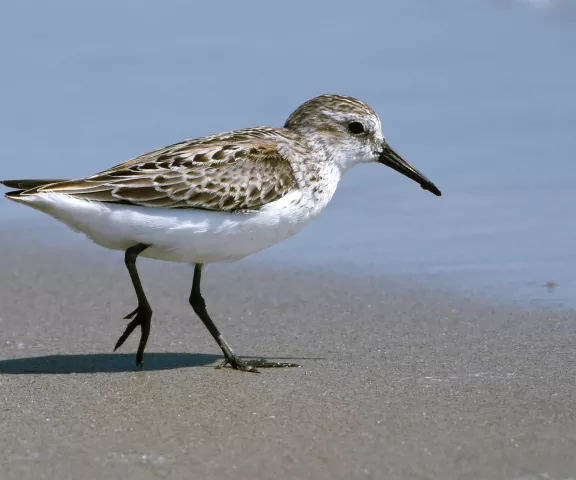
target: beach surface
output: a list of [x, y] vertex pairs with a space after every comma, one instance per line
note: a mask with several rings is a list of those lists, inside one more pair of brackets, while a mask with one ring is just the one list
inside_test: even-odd
[[0, 414], [1, 418], [0, 459], [3, 480], [43, 478], [74, 479], [234, 478], [323, 479], [345, 478], [388, 479], [573, 479], [576, 471], [575, 365], [576, 313], [571, 309], [521, 308], [487, 301], [471, 292], [457, 295], [411, 277], [355, 275], [328, 269], [286, 269], [248, 261], [208, 268], [203, 289], [211, 314], [232, 345], [245, 356], [286, 359], [300, 363], [303, 368], [263, 370], [259, 375], [214, 368], [222, 359], [218, 347], [187, 304], [192, 268], [147, 260], [140, 261], [141, 275], [155, 314], [143, 371], [134, 370], [137, 338], [131, 338], [118, 353], [111, 349], [126, 325], [122, 317], [133, 308], [135, 299], [120, 253], [107, 252], [82, 240], [54, 243], [50, 234], [43, 240], [3, 235], [0, 262]]

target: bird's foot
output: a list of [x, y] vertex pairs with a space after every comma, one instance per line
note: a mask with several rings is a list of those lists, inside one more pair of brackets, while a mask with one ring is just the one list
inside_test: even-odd
[[258, 368], [300, 368], [301, 365], [294, 363], [269, 361], [263, 358], [249, 360], [245, 360], [235, 356], [230, 358], [226, 358], [223, 363], [216, 367], [219, 369], [225, 367], [228, 363], [233, 368], [240, 371], [244, 371], [254, 373], [259, 373]]
[[114, 348], [115, 351], [122, 346], [126, 339], [127, 339], [137, 326], [141, 326], [141, 337], [136, 357], [136, 364], [138, 368], [142, 368], [144, 350], [149, 336], [152, 313], [151, 307], [147, 304], [141, 304], [134, 311], [124, 317], [124, 319], [131, 319], [123, 333], [118, 340]]

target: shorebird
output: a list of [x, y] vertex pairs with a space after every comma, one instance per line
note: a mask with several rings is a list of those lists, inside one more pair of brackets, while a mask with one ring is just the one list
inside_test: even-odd
[[137, 256], [195, 265], [189, 303], [220, 347], [227, 363], [237, 370], [257, 372], [257, 367], [299, 366], [294, 364], [261, 360], [249, 361], [237, 356], [209, 316], [200, 288], [203, 264], [237, 260], [271, 246], [297, 233], [319, 216], [331, 199], [343, 174], [355, 165], [376, 162], [386, 165], [415, 181], [424, 189], [440, 197], [441, 191], [420, 172], [392, 149], [383, 136], [379, 117], [369, 105], [352, 97], [340, 95], [321, 95], [305, 102], [290, 115], [283, 128], [259, 127], [233, 131], [185, 141], [147, 153], [97, 174], [74, 180], [8, 180], [1, 183], [17, 190], [6, 193], [6, 198], [44, 212], [86, 236], [100, 246], [125, 252], [125, 261], [138, 301], [138, 307], [124, 318], [131, 320], [113, 349], [118, 349], [139, 325], [142, 331], [136, 357], [137, 367], [141, 367], [150, 330], [152, 311], [141, 284], [136, 265]]

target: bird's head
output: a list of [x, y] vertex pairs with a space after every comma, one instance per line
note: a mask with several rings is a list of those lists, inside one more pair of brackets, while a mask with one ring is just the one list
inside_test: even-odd
[[386, 165], [420, 184], [422, 188], [440, 197], [441, 191], [413, 166], [394, 151], [384, 138], [379, 117], [371, 107], [362, 101], [346, 96], [329, 94], [319, 96], [307, 101], [291, 114], [284, 127], [296, 131], [305, 138], [312, 147], [323, 149], [338, 166], [343, 173], [356, 164], [376, 162]]

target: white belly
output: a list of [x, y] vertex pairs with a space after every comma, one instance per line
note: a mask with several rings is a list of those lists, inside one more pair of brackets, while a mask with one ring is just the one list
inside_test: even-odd
[[264, 207], [261, 211], [250, 213], [226, 213], [193, 209], [172, 209], [154, 208], [108, 203], [93, 202], [55, 193], [45, 193], [17, 198], [19, 202], [48, 214], [66, 224], [74, 230], [83, 233], [96, 243], [110, 249], [124, 250], [138, 243], [151, 245], [141, 256], [165, 260], [190, 263], [208, 263], [237, 260], [275, 244], [297, 233], [318, 216], [330, 199], [332, 192], [320, 201], [304, 197], [301, 192], [293, 192], [285, 197]]

